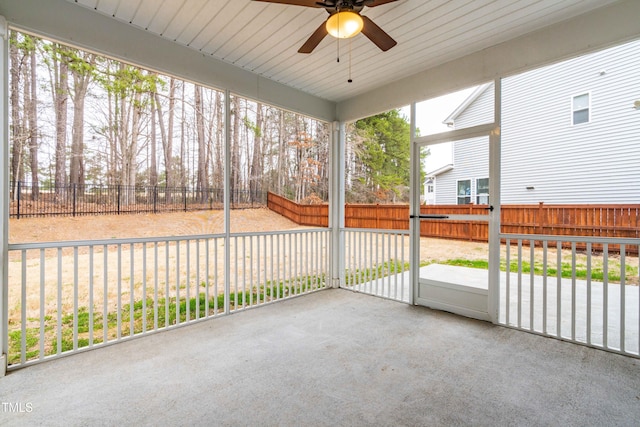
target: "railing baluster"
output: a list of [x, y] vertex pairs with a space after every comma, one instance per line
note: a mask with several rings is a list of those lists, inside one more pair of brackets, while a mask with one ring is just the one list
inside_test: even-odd
[[529, 306], [530, 313], [530, 317], [529, 321], [530, 323], [529, 328], [532, 332], [534, 329], [534, 301], [535, 297], [534, 286], [535, 275], [534, 277], [535, 264], [534, 251], [535, 243], [534, 239], [529, 241], [530, 249], [530, 275], [529, 273], [530, 289], [529, 291], [530, 295], [530, 308]]
[[77, 352], [78, 346], [78, 247], [74, 245], [73, 252], [74, 250], [73, 257], [73, 318], [73, 350]]
[[106, 344], [108, 340], [108, 305], [109, 301], [108, 292], [108, 252], [108, 245], [104, 244], [103, 247], [103, 310], [102, 314], [103, 322], [103, 339], [102, 343]]
[[517, 282], [517, 325], [520, 329], [522, 326], [522, 239], [518, 239], [517, 254], [518, 263]]
[[[249, 282], [250, 298], [249, 305], [251, 306], [254, 304], [253, 297], [255, 286], [254, 277], [254, 273], [253, 268], [256, 261], [259, 263], [259, 258], [255, 257], [253, 251], [253, 236], [249, 236], [249, 252], [250, 256], [249, 273]], [[259, 293], [256, 292], [256, 295], [259, 303]]]
[[145, 333], [147, 330], [147, 243], [143, 243], [142, 246], [142, 333]]
[[626, 249], [625, 244], [620, 244], [620, 285], [619, 283], [620, 292], [620, 351], [625, 352], [625, 344], [626, 314], [626, 282], [625, 278], [626, 262]]
[[[215, 273], [214, 280], [214, 293], [215, 297], [214, 302], [214, 315], [218, 315], [219, 306], [218, 302], [219, 292], [219, 286], [218, 288], [219, 283], [218, 262], [218, 242], [217, 238], [214, 242], [214, 269]], [[224, 306], [226, 304], [223, 304], [223, 308]]]
[[26, 335], [27, 315], [26, 311], [27, 305], [27, 252], [25, 248], [21, 252], [21, 262], [22, 266], [21, 271], [21, 286], [20, 309], [21, 312], [20, 317], [21, 328], [20, 343], [20, 359], [21, 363], [25, 363], [26, 359]]
[[576, 339], [576, 242], [572, 242], [571, 247], [572, 257], [571, 255], [572, 263], [571, 290], [571, 339], [574, 340]]
[[210, 243], [210, 239], [204, 239], [205, 251], [205, 288], [204, 295], [205, 293], [204, 312], [204, 317], [209, 317], [209, 303], [210, 293], [209, 289], [210, 283], [210, 251], [209, 247]]
[[547, 334], [547, 320], [548, 290], [547, 275], [548, 253], [548, 243], [545, 239], [543, 242], [543, 278], [542, 276], [543, 284], [543, 320], [543, 334]]
[[[154, 244], [154, 295], [153, 314], [153, 318], [154, 330], [158, 330], [158, 287], [159, 283], [158, 266], [159, 268], [158, 261], [158, 243], [157, 240]], [[168, 268], [167, 264], [164, 268]]]
[[59, 247], [57, 251], [57, 314], [56, 333], [57, 343], [56, 354], [59, 355], [62, 353], [62, 248]]
[[505, 324], [510, 326], [510, 314], [511, 302], [510, 290], [511, 286], [510, 282], [511, 276], [511, 267], [510, 260], [511, 244], [508, 238], [505, 243], [505, 258], [506, 266], [505, 289], [505, 300], [506, 304], [505, 311]]
[[587, 259], [586, 262], [586, 284], [587, 288], [586, 291], [587, 295], [586, 328], [586, 334], [587, 344], [591, 344], [592, 313], [592, 280], [591, 276], [592, 262], [592, 245], [589, 241], [586, 246]]
[[45, 273], [46, 269], [45, 258], [45, 249], [41, 247], [40, 252], [40, 318], [40, 322], [39, 355], [40, 360], [44, 359], [45, 355], [45, 303], [46, 299], [45, 298], [46, 294], [45, 289]]
[[180, 317], [181, 315], [181, 309], [180, 304], [181, 306], [180, 295], [180, 266], [181, 268], [180, 259], [180, 250], [181, 242], [177, 240], [175, 245], [176, 249], [176, 279], [175, 286], [176, 290], [175, 293], [176, 299], [175, 303], [176, 311], [174, 324], [179, 325], [181, 321]]
[[609, 348], [608, 341], [608, 275], [608, 245], [605, 243], [603, 246], [603, 348]]
[[89, 311], [88, 316], [89, 314], [89, 338], [88, 345], [93, 348], [94, 340], [94, 276], [94, 247], [92, 244], [89, 248]]
[[130, 297], [129, 300], [129, 337], [133, 337], [135, 332], [135, 328], [134, 324], [135, 318], [135, 297], [134, 293], [135, 277], [135, 272], [134, 245], [132, 242], [129, 247], [130, 255], [130, 269], [129, 292]]
[[185, 242], [186, 255], [185, 280], [185, 322], [189, 322], [191, 313], [190, 310], [190, 299], [191, 277], [190, 265], [191, 261], [190, 256], [190, 250], [191, 242], [188, 238]]
[[122, 280], [121, 267], [122, 269], [121, 260], [121, 244], [118, 244], [117, 247], [117, 339], [120, 340], [121, 338], [122, 303], [121, 297], [122, 295]]
[[561, 300], [562, 296], [562, 242], [557, 240], [556, 245], [556, 287], [556, 295], [557, 293], [556, 306], [557, 315], [556, 324], [556, 337], [561, 338], [562, 336], [561, 328], [562, 314], [561, 310], [562, 304]]

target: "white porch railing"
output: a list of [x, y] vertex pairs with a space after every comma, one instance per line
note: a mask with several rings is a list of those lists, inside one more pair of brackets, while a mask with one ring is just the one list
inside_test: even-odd
[[325, 229], [295, 231], [230, 234], [229, 245], [230, 265], [225, 265], [225, 236], [220, 234], [177, 237], [21, 244], [10, 244], [8, 316], [9, 369], [175, 327], [324, 288], [328, 265], [329, 230]]
[[411, 287], [409, 272], [410, 253], [409, 248], [409, 232], [405, 230], [393, 230], [359, 229], [350, 228], [343, 230], [345, 243], [345, 274], [344, 287], [356, 291], [404, 302], [410, 303]]
[[640, 306], [638, 257], [627, 255], [631, 252], [637, 254], [640, 247], [640, 239], [595, 238], [564, 236], [522, 235], [502, 234], [501, 239], [506, 242], [506, 250], [502, 260], [507, 272], [501, 275], [499, 323], [510, 327], [638, 357], [640, 353]]

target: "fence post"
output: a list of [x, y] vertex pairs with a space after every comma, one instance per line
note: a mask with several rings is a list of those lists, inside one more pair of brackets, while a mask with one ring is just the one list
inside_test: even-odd
[[538, 223], [536, 228], [535, 231], [537, 234], [543, 234], [544, 229], [544, 225], [546, 221], [546, 217], [543, 221], [544, 206], [544, 202], [539, 202], [538, 213]]
[[187, 210], [187, 191], [186, 187], [183, 187], [183, 193], [184, 209], [185, 213]]
[[73, 190], [73, 203], [72, 216], [75, 217], [76, 215], [76, 211], [77, 193], [77, 185], [75, 182], [72, 186]]
[[17, 184], [17, 219], [20, 219], [21, 195], [21, 181], [18, 181]]
[[156, 184], [153, 189], [153, 211], [155, 215], [157, 212], [157, 202], [158, 188]]
[[117, 199], [117, 213], [119, 216], [120, 212], [120, 207], [121, 199], [120, 201], [121, 191], [121, 184], [118, 184], [117, 187], [117, 195], [116, 193]]

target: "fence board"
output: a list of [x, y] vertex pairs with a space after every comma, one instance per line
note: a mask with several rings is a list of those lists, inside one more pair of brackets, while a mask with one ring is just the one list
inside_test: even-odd
[[[548, 235], [631, 238], [640, 238], [640, 204], [606, 205], [548, 205], [541, 203], [534, 205], [501, 205], [501, 232], [511, 234], [544, 234]], [[407, 230], [409, 226], [409, 205], [345, 204], [345, 228], [396, 229]], [[439, 220], [435, 221], [420, 221], [420, 236], [484, 242], [488, 241], [488, 224], [483, 222], [467, 222]], [[268, 193], [268, 207], [294, 221], [304, 225], [323, 226], [328, 225], [328, 205], [300, 205], [272, 193]], [[419, 207], [421, 214], [486, 214], [487, 205], [431, 205]], [[313, 215], [305, 214], [305, 222], [299, 222], [303, 212], [309, 212], [312, 206], [316, 209]], [[600, 250], [596, 245], [593, 250]]]

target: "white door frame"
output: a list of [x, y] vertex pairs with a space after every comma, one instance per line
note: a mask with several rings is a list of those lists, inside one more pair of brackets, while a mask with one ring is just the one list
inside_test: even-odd
[[422, 185], [420, 181], [420, 159], [419, 152], [422, 147], [438, 143], [451, 142], [478, 137], [489, 137], [489, 191], [492, 209], [485, 215], [449, 215], [447, 219], [460, 220], [483, 220], [488, 221], [489, 232], [488, 313], [488, 319], [494, 323], [498, 322], [498, 317], [500, 278], [500, 242], [499, 238], [500, 226], [500, 199], [501, 138], [500, 134], [501, 112], [501, 80], [497, 78], [494, 82], [495, 93], [494, 100], [494, 122], [473, 127], [420, 137], [416, 137], [416, 106], [414, 102], [411, 106], [411, 161], [410, 180], [411, 184], [410, 195], [410, 234], [411, 238], [410, 255], [410, 273], [412, 288], [411, 303], [416, 305], [419, 287], [420, 229], [420, 196]]

